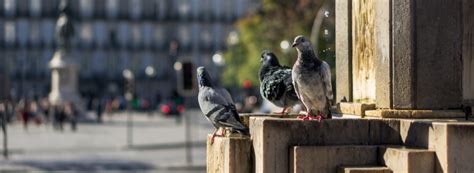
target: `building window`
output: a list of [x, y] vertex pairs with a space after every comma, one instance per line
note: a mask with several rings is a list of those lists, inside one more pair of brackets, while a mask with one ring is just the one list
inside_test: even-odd
[[27, 45], [28, 41], [28, 34], [24, 34], [27, 33], [29, 33], [29, 24], [27, 20], [25, 19], [21, 19], [17, 20], [17, 26], [16, 31], [17, 29], [16, 35], [17, 33], [17, 38], [19, 45], [19, 46], [24, 47]]
[[122, 47], [126, 47], [129, 40], [130, 31], [128, 23], [122, 22], [120, 24], [119, 22], [117, 33], [117, 40], [120, 46]]
[[92, 16], [93, 8], [93, 0], [81, 0], [79, 1], [80, 3], [80, 12], [82, 17], [87, 18], [88, 18]]
[[166, 1], [162, 0], [157, 0], [155, 4], [155, 12], [158, 18], [158, 19], [162, 20], [166, 17], [167, 9], [166, 4], [167, 6]]
[[50, 20], [43, 20], [41, 29], [41, 33], [43, 44], [46, 46], [52, 46], [54, 42], [54, 39], [55, 25], [53, 20], [49, 19]]
[[154, 30], [154, 35], [153, 33], [154, 40], [154, 44], [158, 47], [163, 47], [165, 41], [164, 38], [165, 40], [164, 34], [164, 30], [162, 25], [155, 25]]
[[29, 39], [31, 44], [35, 46], [37, 46], [40, 42], [40, 30], [39, 23], [38, 21], [34, 21], [31, 23], [30, 30]]
[[5, 33], [4, 39], [5, 37], [5, 44], [9, 46], [11, 46], [15, 44], [16, 38], [16, 31], [15, 22], [11, 21], [7, 21], [9, 22], [5, 22], [5, 31], [4, 35]]
[[180, 0], [178, 6], [179, 16], [182, 18], [184, 18], [188, 17], [189, 14], [191, 9], [191, 4], [190, 6], [189, 0]]
[[41, 14], [41, 0], [30, 0], [29, 4], [30, 10], [30, 15], [36, 17], [40, 16]]
[[108, 35], [107, 34], [105, 25], [103, 21], [96, 21], [94, 25], [94, 33], [95, 43], [98, 47], [102, 47], [104, 46]]
[[112, 18], [116, 18], [118, 14], [118, 0], [107, 0], [106, 3], [106, 5], [107, 17]]
[[5, 15], [8, 16], [13, 16], [15, 15], [16, 7], [16, 0], [4, 0], [4, 5]]
[[140, 17], [141, 13], [140, 14], [141, 10], [141, 0], [132, 0], [128, 1], [131, 3], [129, 5], [131, 13], [130, 14], [132, 19], [138, 19]]
[[143, 41], [144, 46], [147, 48], [150, 46], [151, 46], [153, 39], [153, 25], [149, 23], [144, 23], [143, 28], [141, 29], [143, 29], [142, 33]]
[[132, 26], [132, 40], [134, 47], [138, 47], [141, 46], [142, 40], [140, 26], [139, 24], [135, 24], [133, 25]]
[[80, 37], [81, 45], [85, 46], [89, 46], [92, 42], [93, 38], [92, 27], [90, 23], [83, 23], [80, 29]]

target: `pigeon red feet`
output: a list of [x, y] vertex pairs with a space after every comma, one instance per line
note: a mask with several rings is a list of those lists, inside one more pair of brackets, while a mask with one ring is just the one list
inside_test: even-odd
[[308, 113], [304, 116], [299, 116], [296, 118], [303, 120], [301, 121], [312, 120], [317, 120], [319, 123], [323, 118], [324, 117], [320, 115], [316, 116], [313, 116], [309, 113]]
[[224, 132], [221, 131], [221, 134], [217, 134], [218, 130], [215, 130], [215, 131], [212, 136], [211, 139], [211, 146], [214, 142], [214, 138], [217, 136], [218, 137], [224, 137], [225, 136]]

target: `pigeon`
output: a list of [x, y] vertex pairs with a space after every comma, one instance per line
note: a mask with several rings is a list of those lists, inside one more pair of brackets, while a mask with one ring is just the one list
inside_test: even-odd
[[306, 116], [300, 117], [298, 118], [305, 120], [310, 120], [315, 119], [319, 121], [322, 119], [328, 119], [332, 118], [331, 113], [329, 109], [333, 102], [333, 96], [330, 67], [326, 62], [316, 57], [311, 44], [304, 36], [297, 36], [294, 40], [292, 47], [295, 47], [298, 53], [298, 57], [292, 69], [292, 74], [293, 84], [298, 97], [306, 108], [307, 112]]
[[292, 69], [289, 67], [281, 66], [275, 54], [269, 51], [263, 51], [261, 55], [261, 66], [259, 72], [260, 88], [260, 92], [261, 96], [270, 102], [279, 107], [283, 108], [280, 114], [284, 114], [286, 109], [289, 107], [292, 107], [300, 102], [295, 92], [292, 81]]
[[236, 132], [245, 135], [249, 135], [248, 129], [242, 123], [236, 110], [232, 97], [226, 89], [216, 86], [212, 83], [210, 75], [204, 67], [199, 67], [197, 70], [197, 77], [199, 85], [198, 101], [201, 110], [208, 120], [212, 123], [215, 128], [211, 140], [211, 144], [212, 144], [216, 136], [223, 136], [224, 131], [219, 135], [216, 134], [220, 128], [228, 128], [232, 133]]

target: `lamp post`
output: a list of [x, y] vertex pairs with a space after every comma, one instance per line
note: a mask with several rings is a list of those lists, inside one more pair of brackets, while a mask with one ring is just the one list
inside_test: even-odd
[[127, 138], [127, 146], [130, 147], [133, 145], [133, 123], [131, 107], [132, 106], [131, 103], [133, 98], [134, 82], [134, 75], [129, 69], [125, 69], [122, 73], [122, 74], [126, 81], [125, 82], [125, 98], [127, 102], [127, 130], [126, 134]]
[[[155, 71], [154, 67], [150, 66], [147, 66], [145, 69], [145, 73], [147, 77], [147, 91], [152, 92], [150, 93], [155, 93], [150, 91], [153, 89], [151, 87], [152, 79], [155, 75]], [[149, 99], [149, 103], [151, 107], [152, 103], [151, 105], [152, 101], [152, 96], [150, 95], [148, 99]], [[152, 114], [152, 110], [151, 108], [147, 108], [149, 109], [148, 112], [151, 117]]]
[[[221, 67], [225, 65], [225, 63], [223, 57], [223, 56], [220, 52], [216, 52], [212, 57], [212, 60], [215, 65], [216, 65], [217, 73], [217, 74], [221, 74]], [[216, 82], [220, 84], [220, 76], [217, 76]]]

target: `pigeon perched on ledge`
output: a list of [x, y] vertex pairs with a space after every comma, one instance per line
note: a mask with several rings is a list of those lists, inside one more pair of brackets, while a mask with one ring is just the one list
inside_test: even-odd
[[248, 129], [241, 123], [239, 116], [237, 112], [232, 98], [228, 91], [223, 88], [215, 86], [212, 83], [211, 78], [207, 71], [204, 67], [199, 67], [197, 70], [197, 75], [199, 86], [198, 100], [200, 108], [203, 113], [210, 122], [214, 125], [215, 129], [211, 139], [212, 144], [215, 136], [223, 136], [223, 133], [219, 135], [216, 134], [219, 128], [229, 128], [233, 134], [235, 132], [245, 135], [249, 135]]
[[330, 66], [324, 61], [316, 57], [311, 44], [307, 39], [302, 36], [297, 36], [294, 40], [292, 47], [296, 47], [298, 53], [298, 57], [292, 69], [292, 77], [295, 90], [299, 98], [306, 108], [307, 112], [306, 116], [300, 118], [304, 120], [309, 120], [314, 119], [319, 120], [332, 117], [329, 109], [333, 102], [333, 94], [332, 90]]
[[269, 51], [263, 51], [261, 55], [261, 66], [259, 71], [260, 89], [260, 93], [262, 97], [279, 107], [283, 108], [280, 114], [284, 114], [288, 107], [292, 107], [300, 102], [295, 92], [292, 81], [292, 72], [291, 67], [281, 66], [275, 54]]

